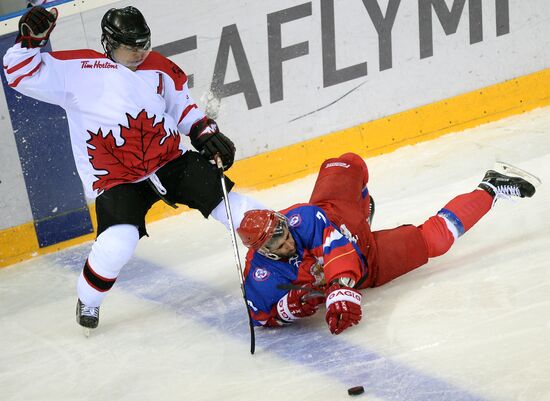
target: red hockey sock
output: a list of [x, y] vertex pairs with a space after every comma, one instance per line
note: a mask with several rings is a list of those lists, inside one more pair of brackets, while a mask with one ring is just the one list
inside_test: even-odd
[[493, 198], [490, 194], [483, 190], [477, 189], [469, 193], [457, 196], [444, 206], [437, 214], [452, 222], [458, 230], [459, 236], [466, 232], [474, 225], [492, 208]]
[[424, 224], [419, 227], [426, 244], [429, 258], [442, 255], [448, 251], [456, 239], [467, 231], [483, 217], [491, 208], [493, 200], [492, 196], [483, 190], [475, 190], [470, 193], [457, 196], [448, 203], [438, 212], [437, 216], [430, 217]]

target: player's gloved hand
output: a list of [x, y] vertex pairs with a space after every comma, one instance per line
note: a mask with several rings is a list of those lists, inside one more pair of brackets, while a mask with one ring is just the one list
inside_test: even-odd
[[29, 9], [19, 20], [19, 33], [16, 41], [21, 43], [21, 47], [30, 48], [43, 47], [48, 41], [51, 31], [54, 29], [58, 15], [57, 9], [53, 8], [49, 11], [40, 6], [36, 6]]
[[208, 158], [214, 161], [214, 157], [217, 153], [222, 161], [224, 171], [230, 168], [233, 164], [236, 150], [234, 144], [230, 139], [220, 132], [215, 121], [209, 118], [204, 118], [193, 125], [189, 135], [191, 142], [195, 149]]
[[361, 293], [350, 287], [344, 286], [339, 283], [333, 283], [326, 289], [326, 314], [325, 319], [332, 334], [339, 334], [348, 328], [359, 323], [362, 317], [361, 302], [362, 297]]
[[297, 290], [297, 289], [290, 290], [283, 298], [281, 298], [277, 304], [277, 310], [279, 317], [285, 320], [290, 321], [310, 316], [316, 313], [320, 304], [325, 303], [325, 297], [323, 293], [312, 289], [311, 287], [304, 287], [304, 289]]
[[302, 289], [291, 290], [280, 299], [274, 307], [271, 314], [277, 314], [266, 321], [265, 326], [272, 327], [276, 327], [285, 326], [291, 324], [296, 320], [313, 315], [318, 309], [320, 304], [325, 303], [325, 296], [321, 291], [317, 291], [305, 285]]

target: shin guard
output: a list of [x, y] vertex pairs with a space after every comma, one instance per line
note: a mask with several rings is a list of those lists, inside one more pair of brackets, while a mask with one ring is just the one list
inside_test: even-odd
[[87, 306], [95, 307], [100, 305], [107, 293], [113, 286], [122, 268], [130, 259], [133, 254], [139, 240], [139, 235], [137, 227], [127, 224], [111, 226], [99, 235], [92, 247], [92, 250], [86, 262], [83, 270], [78, 280], [77, 289], [79, 299]]

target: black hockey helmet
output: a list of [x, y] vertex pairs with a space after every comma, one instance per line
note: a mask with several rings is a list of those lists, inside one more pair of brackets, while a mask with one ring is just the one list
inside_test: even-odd
[[128, 46], [145, 50], [149, 49], [151, 44], [150, 36], [150, 30], [141, 12], [137, 8], [130, 6], [123, 8], [113, 8], [107, 11], [103, 17], [101, 22], [102, 34], [101, 41], [105, 51], [110, 58], [111, 52], [122, 44]]

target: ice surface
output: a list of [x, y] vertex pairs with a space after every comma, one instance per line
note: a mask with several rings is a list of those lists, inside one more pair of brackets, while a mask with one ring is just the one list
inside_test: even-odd
[[[423, 267], [380, 288], [364, 291], [364, 317], [361, 324], [336, 337], [329, 334], [321, 314], [282, 331], [257, 329], [257, 348], [255, 356], [249, 354], [249, 334], [229, 234], [216, 222], [206, 221], [197, 213], [188, 213], [149, 225], [150, 237], [142, 240], [134, 257], [101, 307], [100, 327], [87, 339], [74, 319], [76, 278], [91, 247], [88, 243], [0, 270], [0, 400], [26, 400], [160, 401], [193, 400], [348, 400], [347, 388], [363, 384], [366, 392], [357, 400], [550, 401], [550, 133], [550, 107], [366, 160], [370, 170], [370, 190], [378, 204], [373, 229], [381, 229], [407, 223], [420, 224], [455, 195], [472, 190], [495, 161], [503, 160], [537, 175], [543, 182], [534, 198], [512, 202], [499, 201], [494, 210], [454, 245], [450, 252]], [[274, 189], [250, 193], [275, 209], [308, 199], [315, 175]]]

